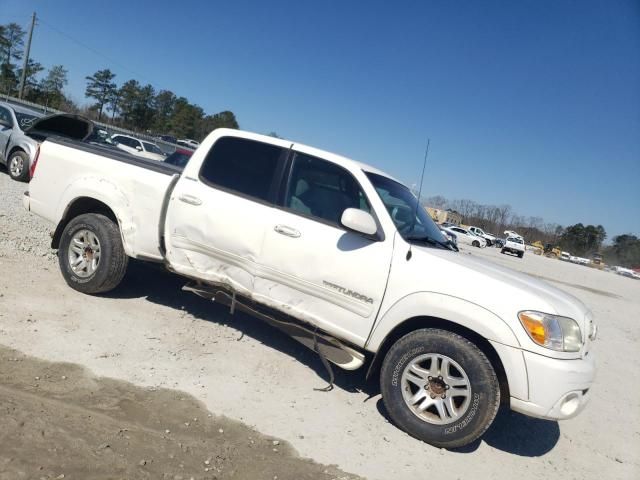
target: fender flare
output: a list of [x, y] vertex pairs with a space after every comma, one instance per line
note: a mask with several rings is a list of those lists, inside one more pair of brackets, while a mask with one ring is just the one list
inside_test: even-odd
[[459, 326], [462, 330], [471, 332], [485, 341], [501, 364], [510, 395], [524, 399], [528, 398], [528, 384], [526, 367], [519, 340], [510, 325], [503, 319], [486, 308], [458, 297], [430, 291], [422, 291], [413, 293], [399, 299], [383, 313], [374, 326], [365, 345], [365, 349], [375, 354], [367, 376], [371, 374], [382, 360], [390, 344], [386, 341], [394, 337], [394, 332], [403, 331], [405, 325], [410, 330], [432, 326], [441, 327], [443, 322], [450, 325]]
[[133, 255], [132, 247], [135, 243], [136, 226], [131, 214], [130, 202], [127, 197], [117, 185], [102, 178], [88, 176], [76, 179], [67, 186], [62, 195], [56, 211], [56, 218], [58, 218], [55, 235], [61, 227], [65, 226], [68, 221], [69, 212], [77, 201], [84, 198], [94, 200], [104, 204], [113, 212], [118, 223], [125, 252], [129, 256]]

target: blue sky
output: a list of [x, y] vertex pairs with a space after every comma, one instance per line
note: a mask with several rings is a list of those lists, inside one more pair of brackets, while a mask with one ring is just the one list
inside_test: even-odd
[[131, 78], [183, 95], [210, 113], [228, 109], [235, 112], [242, 128], [263, 133], [271, 132], [373, 164], [409, 184], [418, 182], [426, 138], [432, 140], [423, 193], [493, 204], [510, 203], [518, 213], [566, 225], [580, 222], [604, 225], [610, 237], [622, 233], [640, 234], [640, 3], [636, 1], [565, 1], [555, 0], [484, 2], [417, 1], [413, 2], [291, 2], [100, 1], [64, 1], [0, 0], [0, 24], [14, 21], [27, 27], [32, 10], [42, 19], [34, 34], [32, 56], [44, 65], [63, 64], [69, 69], [68, 91], [75, 100], [84, 103], [85, 76], [106, 67], [117, 73], [119, 84]]

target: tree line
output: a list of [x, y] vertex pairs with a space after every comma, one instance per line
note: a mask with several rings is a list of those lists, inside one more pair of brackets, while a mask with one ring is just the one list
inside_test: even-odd
[[233, 112], [224, 111], [208, 116], [200, 106], [190, 103], [187, 98], [178, 96], [169, 90], [156, 91], [151, 84], [143, 85], [133, 78], [118, 86], [115, 80], [116, 75], [108, 69], [103, 69], [86, 78], [87, 83], [85, 97], [95, 100], [90, 109], [96, 114], [99, 120], [103, 119], [103, 114], [108, 113], [108, 122], [124, 127], [139, 131], [171, 134], [177, 137], [184, 137], [200, 140], [217, 127], [240, 128]]
[[[221, 127], [240, 128], [232, 111], [223, 111], [212, 115], [208, 114], [199, 106], [169, 90], [156, 91], [151, 84], [143, 85], [133, 78], [119, 85], [115, 82], [116, 74], [107, 69], [101, 69], [86, 78], [85, 98], [93, 100], [92, 104], [86, 107], [77, 106], [63, 91], [68, 82], [68, 70], [62, 65], [54, 65], [46, 71], [42, 64], [30, 58], [27, 65], [23, 99], [54, 109], [82, 114], [94, 119], [142, 133], [171, 135], [181, 138], [203, 139], [210, 131]], [[23, 71], [24, 41], [26, 33], [22, 27], [15, 23], [0, 25], [0, 94], [14, 96], [18, 94]]]
[[606, 231], [602, 225], [585, 225], [581, 223], [564, 227], [558, 224], [545, 222], [543, 218], [535, 216], [526, 217], [518, 214], [509, 204], [497, 205], [487, 205], [466, 199], [449, 200], [442, 196], [437, 195], [421, 200], [424, 205], [440, 209], [453, 211], [461, 215], [464, 224], [477, 226], [500, 237], [507, 230], [513, 230], [524, 236], [528, 242], [540, 241], [545, 245], [549, 243], [571, 253], [576, 256], [588, 257], [594, 253], [599, 253], [603, 254], [608, 264], [625, 266], [630, 268], [640, 266], [640, 239], [633, 235], [626, 234], [613, 237], [611, 245], [603, 245], [607, 236]]

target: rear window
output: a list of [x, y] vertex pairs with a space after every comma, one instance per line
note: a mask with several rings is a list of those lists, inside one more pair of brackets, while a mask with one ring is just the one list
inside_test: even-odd
[[271, 201], [271, 190], [285, 152], [283, 148], [268, 144], [236, 137], [221, 137], [214, 145], [207, 155], [200, 172], [200, 179], [205, 183], [235, 193], [264, 201]]

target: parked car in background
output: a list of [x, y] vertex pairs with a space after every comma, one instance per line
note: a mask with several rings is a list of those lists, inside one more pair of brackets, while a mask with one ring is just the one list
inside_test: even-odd
[[561, 253], [559, 257], [560, 260], [566, 261], [570, 261], [571, 255], [570, 253], [565, 251], [561, 251]]
[[164, 161], [165, 155], [157, 145], [151, 142], [138, 139], [127, 135], [118, 134], [111, 136], [111, 140], [115, 143], [117, 147], [133, 155], [153, 160]]
[[525, 251], [525, 247], [524, 242], [522, 238], [518, 236], [509, 236], [506, 240], [504, 245], [501, 250], [501, 254], [508, 253], [516, 254], [518, 257], [523, 258]]
[[454, 226], [452, 227], [445, 227], [445, 231], [456, 235], [457, 239], [457, 244], [463, 243], [469, 245], [480, 248], [486, 247], [486, 241], [482, 238], [475, 235], [463, 228], [458, 226]]
[[492, 246], [495, 242], [496, 241], [496, 237], [483, 231], [480, 227], [471, 226], [467, 228], [467, 230], [479, 237], [484, 238], [487, 244], [487, 246]]
[[181, 148], [176, 148], [175, 152], [166, 157], [164, 161], [166, 163], [174, 165], [181, 168], [184, 168], [195, 151], [187, 149]]
[[176, 141], [177, 144], [192, 148], [197, 148], [200, 144], [200, 143], [194, 140], [190, 139], [181, 139]]
[[40, 112], [17, 106], [11, 105], [5, 102], [0, 102], [0, 163], [6, 165], [9, 174], [12, 179], [25, 182], [29, 181], [29, 172], [31, 164], [36, 155], [38, 143], [26, 135], [24, 131], [29, 127], [34, 120], [44, 117]]

